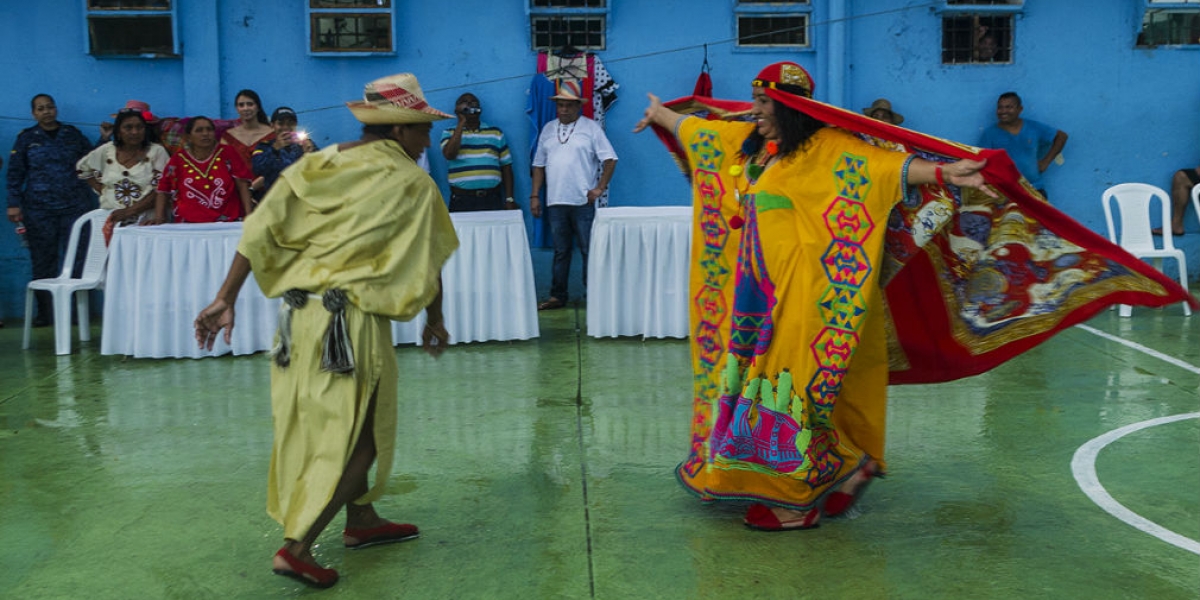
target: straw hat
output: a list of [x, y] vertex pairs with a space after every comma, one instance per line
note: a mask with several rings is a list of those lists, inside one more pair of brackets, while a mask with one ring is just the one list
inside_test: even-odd
[[550, 97], [553, 100], [561, 100], [582, 102], [582, 94], [580, 82], [578, 80], [564, 79], [559, 79], [555, 81], [556, 94]]
[[375, 125], [426, 123], [454, 117], [429, 106], [415, 76], [410, 73], [402, 73], [378, 79], [367, 84], [364, 89], [364, 100], [346, 103], [356, 119], [365, 124]]
[[881, 98], [874, 101], [871, 106], [863, 109], [862, 113], [873, 118], [873, 113], [878, 110], [884, 110], [889, 116], [888, 121], [895, 125], [899, 125], [904, 121], [904, 117], [900, 114], [893, 111], [890, 102], [886, 99]]

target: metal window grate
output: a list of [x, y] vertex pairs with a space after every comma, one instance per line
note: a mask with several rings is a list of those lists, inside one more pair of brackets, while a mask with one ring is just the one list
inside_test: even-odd
[[392, 52], [391, 15], [372, 13], [365, 14], [343, 13], [312, 13], [311, 18], [311, 29], [312, 33], [311, 48], [312, 52]]
[[1181, 10], [1151, 9], [1146, 11], [1143, 20], [1142, 28], [1137, 38], [1137, 46], [1150, 47], [1161, 45], [1195, 45], [1200, 44], [1200, 10]]
[[1013, 17], [1009, 15], [979, 15], [962, 14], [943, 17], [942, 32], [942, 63], [947, 64], [970, 63], [986, 64], [993, 63], [1011, 63], [1013, 46]]
[[798, 47], [808, 47], [808, 15], [787, 15], [755, 16], [739, 15], [737, 19], [737, 30], [738, 46], [747, 47], [781, 46]]
[[606, 20], [604, 16], [568, 16], [560, 15], [546, 16], [532, 15], [531, 22], [532, 45], [535, 50], [551, 50], [569, 46], [582, 50], [604, 50], [606, 42]]

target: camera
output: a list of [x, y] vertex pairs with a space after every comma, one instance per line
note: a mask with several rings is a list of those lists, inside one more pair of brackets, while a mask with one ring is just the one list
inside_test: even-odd
[[464, 107], [461, 114], [468, 115], [477, 115], [481, 113], [482, 109], [478, 107]]

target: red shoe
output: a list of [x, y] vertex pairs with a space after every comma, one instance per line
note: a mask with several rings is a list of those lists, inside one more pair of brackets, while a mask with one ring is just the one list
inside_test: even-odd
[[744, 523], [747, 527], [755, 530], [771, 532], [796, 530], [813, 529], [818, 527], [821, 510], [814, 508], [805, 512], [801, 518], [785, 521], [781, 521], [769, 507], [757, 503], [750, 506], [744, 518]]
[[878, 468], [878, 462], [869, 459], [859, 471], [865, 478], [850, 492], [834, 491], [830, 493], [824, 504], [823, 509], [825, 516], [836, 517], [845, 514], [864, 494], [872, 480], [882, 476]]
[[[401, 542], [417, 538], [420, 534], [416, 525], [387, 522], [383, 525], [372, 528], [356, 529], [348, 528], [344, 529], [344, 542], [346, 548], [357, 549], [378, 545]], [[359, 541], [353, 544], [345, 540], [345, 538], [353, 538]]]
[[273, 573], [288, 577], [315, 588], [324, 589], [331, 587], [338, 582], [339, 576], [336, 570], [323, 568], [319, 566], [306, 563], [287, 552], [286, 547], [280, 549], [275, 556], [281, 558], [288, 566], [289, 570], [274, 568]]

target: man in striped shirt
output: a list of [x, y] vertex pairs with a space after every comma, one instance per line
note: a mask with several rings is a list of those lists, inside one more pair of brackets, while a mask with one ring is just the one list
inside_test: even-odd
[[456, 127], [443, 132], [440, 144], [443, 156], [448, 162], [448, 177], [451, 194], [449, 208], [450, 212], [514, 209], [518, 208], [513, 199], [513, 189], [512, 160], [505, 136], [500, 129], [482, 122], [480, 116], [482, 111], [478, 98], [468, 92], [456, 99], [455, 112], [458, 119]]

